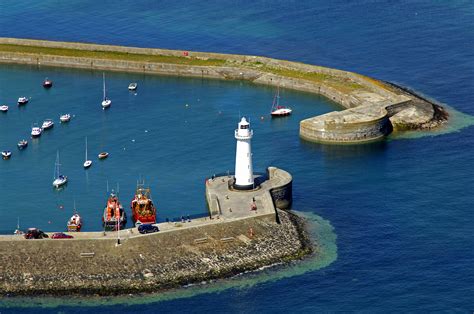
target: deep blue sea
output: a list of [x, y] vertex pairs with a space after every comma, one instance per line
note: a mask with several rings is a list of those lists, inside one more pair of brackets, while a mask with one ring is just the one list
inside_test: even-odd
[[[370, 312], [474, 312], [474, 129], [473, 125], [474, 105], [474, 1], [214, 1], [59, 1], [0, 1], [0, 36], [30, 38], [259, 55], [305, 62], [353, 71], [408, 86], [452, 108], [454, 118], [448, 129], [422, 137], [394, 136], [382, 142], [360, 146], [314, 145], [298, 139], [299, 120], [338, 109], [337, 105], [314, 95], [282, 89], [282, 102], [294, 107], [294, 116], [279, 120], [268, 119], [274, 89], [241, 82], [166, 77], [106, 72], [108, 90], [113, 103], [109, 111], [101, 110], [102, 72], [0, 64], [0, 103], [10, 104], [10, 112], [0, 115], [0, 149], [12, 149], [13, 159], [0, 162], [0, 232], [13, 231], [19, 216], [21, 227], [36, 226], [46, 230], [62, 230], [74, 203], [86, 220], [85, 230], [100, 230], [100, 210], [105, 203], [107, 187], [118, 189], [125, 205], [131, 198], [138, 178], [144, 179], [150, 185], [161, 219], [205, 213], [204, 178], [218, 172], [233, 171], [235, 142], [232, 134], [240, 115], [249, 116], [254, 130], [254, 170], [263, 171], [269, 164], [289, 170], [294, 176], [294, 208], [312, 220], [315, 237], [323, 243], [324, 257], [285, 267], [157, 296], [78, 299], [0, 299], [0, 313], [21, 312], [176, 312], [263, 313]], [[21, 152], [16, 151], [16, 141], [29, 135], [31, 124], [53, 117], [57, 125]], [[66, 188], [58, 192], [51, 188], [56, 152], [60, 150], [62, 170], [71, 178]], [[87, 172], [82, 169], [85, 136], [94, 165]], [[29, 104], [18, 110], [15, 99], [23, 95], [33, 97]], [[68, 111], [75, 116], [67, 126], [59, 124], [59, 115]], [[55, 81], [55, 86], [46, 92], [40, 85], [46, 75]], [[102, 150], [110, 151], [110, 159], [99, 162], [95, 156]], [[131, 80], [140, 83], [136, 95], [126, 89]]]

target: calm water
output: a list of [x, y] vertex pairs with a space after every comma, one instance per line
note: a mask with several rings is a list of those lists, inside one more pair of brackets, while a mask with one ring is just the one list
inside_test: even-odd
[[[233, 129], [240, 114], [250, 115], [255, 133], [254, 148], [255, 170], [274, 164], [294, 174], [294, 207], [303, 212], [319, 215], [330, 222], [337, 235], [337, 259], [326, 267], [275, 279], [269, 274], [264, 274], [268, 279], [249, 286], [203, 291], [183, 297], [175, 296], [138, 305], [129, 302], [113, 305], [113, 299], [96, 306], [86, 301], [79, 307], [60, 305], [42, 311], [87, 312], [92, 305], [98, 311], [220, 312], [413, 311], [448, 311], [473, 312], [474, 270], [473, 210], [474, 128], [468, 127], [452, 133], [415, 139], [398, 139], [365, 146], [327, 146], [304, 143], [298, 139], [298, 120], [333, 110], [337, 106], [312, 95], [284, 90], [281, 97], [295, 108], [295, 116], [279, 121], [259, 120], [268, 113], [273, 89], [244, 83], [107, 73], [108, 89], [114, 104], [108, 112], [100, 110], [101, 73], [73, 70], [11, 66], [0, 66], [0, 101], [13, 106], [6, 115], [0, 115], [0, 149], [11, 147], [15, 154], [11, 160], [0, 162], [0, 230], [12, 230], [19, 215], [23, 227], [34, 225], [49, 230], [63, 228], [74, 200], [86, 219], [86, 230], [100, 229], [99, 214], [105, 201], [107, 181], [111, 187], [118, 185], [125, 204], [129, 202], [138, 176], [149, 182], [161, 214], [171, 217], [205, 212], [203, 179], [214, 172], [232, 170], [234, 149]], [[474, 115], [474, 4], [470, 1], [437, 2], [327, 1], [208, 1], [132, 1], [128, 2], [56, 1], [32, 2], [1, 1], [0, 36], [36, 38], [265, 55], [346, 69], [407, 85], [464, 113]], [[67, 111], [75, 115], [69, 125], [58, 124], [20, 154], [14, 146], [20, 138], [28, 136], [32, 124]], [[55, 155], [59, 148], [63, 170], [72, 179], [66, 188], [58, 194], [51, 187]], [[103, 148], [110, 152], [110, 160], [95, 163], [89, 171], [82, 170], [85, 136], [89, 137], [89, 151], [93, 157]], [[32, 102], [20, 110], [13, 104], [20, 95], [33, 96]], [[43, 90], [40, 84], [45, 75], [53, 78], [56, 84], [50, 91]], [[126, 87], [132, 79], [140, 82], [137, 96], [128, 92]], [[0, 312], [17, 312], [21, 308], [9, 307]], [[38, 307], [21, 311], [39, 312]], [[41, 306], [51, 305], [53, 301], [44, 301]]]

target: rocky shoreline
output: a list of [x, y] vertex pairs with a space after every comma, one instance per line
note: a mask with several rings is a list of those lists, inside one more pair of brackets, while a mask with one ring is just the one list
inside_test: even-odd
[[[197, 228], [166, 234], [152, 234], [138, 238], [141, 242], [126, 240], [117, 248], [114, 241], [105, 240], [83, 241], [70, 241], [64, 240], [54, 241], [42, 240], [7, 242], [0, 242], [0, 295], [6, 296], [37, 295], [59, 296], [64, 295], [113, 295], [157, 292], [193, 284], [230, 277], [271, 265], [285, 263], [303, 258], [314, 252], [314, 246], [309, 237], [302, 218], [290, 212], [278, 210], [279, 223], [267, 219], [249, 218], [231, 222], [224, 222], [203, 228]], [[93, 258], [80, 258], [78, 252], [95, 249]], [[72, 250], [76, 250], [76, 254], [69, 254]]]
[[449, 112], [443, 107], [439, 104], [432, 100], [430, 100], [411, 89], [391, 82], [384, 81], [383, 83], [387, 84], [392, 89], [397, 93], [405, 95], [412, 98], [412, 105], [420, 110], [424, 110], [432, 113], [432, 118], [428, 121], [421, 123], [411, 123], [407, 121], [398, 121], [396, 124], [396, 130], [429, 130], [437, 128], [447, 123], [449, 119]]

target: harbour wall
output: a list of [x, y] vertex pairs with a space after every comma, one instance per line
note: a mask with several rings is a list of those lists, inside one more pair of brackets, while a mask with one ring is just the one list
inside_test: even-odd
[[[90, 44], [7, 38], [0, 38], [0, 44], [5, 44], [51, 48], [109, 52], [118, 52], [130, 54], [169, 56], [205, 60], [215, 59], [226, 61], [221, 65], [215, 66], [135, 61], [123, 59], [87, 58], [67, 56], [0, 51], [0, 62], [26, 64], [41, 66], [50, 66], [71, 67], [98, 70], [112, 70], [165, 75], [238, 80], [247, 80], [257, 84], [273, 85], [296, 90], [320, 94], [348, 109], [303, 120], [300, 124], [300, 135], [304, 140], [337, 143], [357, 143], [383, 138], [393, 130], [434, 128], [442, 124], [448, 119], [448, 113], [442, 109], [442, 114], [436, 114], [436, 105], [414, 94], [385, 83], [356, 73], [312, 65], [258, 56], [253, 56], [148, 48], [143, 48]], [[304, 75], [315, 75], [322, 80], [310, 80]], [[357, 107], [357, 115], [349, 110]], [[284, 75], [291, 72], [293, 76]]]
[[0, 295], [6, 296], [23, 295], [57, 295], [84, 294], [109, 295], [130, 293], [153, 292], [235, 275], [246, 271], [255, 270], [261, 267], [301, 258], [312, 252], [312, 246], [304, 229], [304, 222], [297, 216], [287, 211], [279, 211], [279, 223], [265, 215], [250, 218], [211, 222], [205, 226], [184, 228], [173, 231], [123, 238], [119, 246], [116, 239], [102, 239], [26, 240], [22, 239], [6, 241], [0, 241]]

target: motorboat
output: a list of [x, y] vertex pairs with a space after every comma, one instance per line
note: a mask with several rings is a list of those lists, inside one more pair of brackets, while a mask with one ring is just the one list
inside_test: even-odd
[[32, 127], [31, 136], [33, 137], [37, 137], [41, 136], [43, 130], [41, 130], [43, 129], [37, 126], [33, 126], [35, 127]]
[[87, 138], [86, 136], [85, 143], [85, 160], [83, 165], [85, 169], [89, 168], [92, 164], [92, 161], [88, 159], [88, 153]]
[[50, 119], [46, 119], [46, 121], [45, 119], [42, 125], [42, 129], [45, 130], [52, 128], [54, 126], [54, 122]]
[[138, 85], [136, 82], [133, 82], [129, 84], [128, 89], [131, 91], [135, 91], [137, 89]]
[[25, 97], [19, 97], [18, 100], [18, 105], [23, 105], [28, 103], [29, 102], [29, 98]]
[[66, 175], [61, 174], [60, 170], [59, 155], [59, 150], [57, 153], [57, 156], [55, 164], [55, 170], [54, 179], [52, 185], [56, 188], [58, 188], [62, 186], [67, 183], [68, 180]]
[[82, 227], [82, 220], [80, 215], [76, 212], [75, 212], [68, 221], [67, 224], [67, 228], [68, 232], [80, 232], [80, 231]]
[[104, 159], [108, 157], [109, 153], [107, 152], [102, 152], [98, 154], [98, 158], [100, 159]]
[[292, 110], [291, 108], [286, 107], [279, 104], [280, 98], [279, 92], [279, 88], [278, 86], [277, 92], [274, 97], [273, 104], [272, 102], [271, 115], [273, 117], [278, 117], [287, 116], [291, 114]]
[[11, 156], [11, 151], [7, 150], [5, 150], [1, 152], [1, 154], [3, 158], [4, 160], [5, 158], [5, 160], [10, 158]]
[[45, 81], [44, 79], [42, 86], [43, 84], [43, 87], [47, 89], [52, 87], [53, 86], [53, 82], [47, 78], [45, 78]]
[[17, 143], [17, 147], [20, 149], [23, 149], [27, 147], [28, 143], [28, 141], [24, 139], [22, 140], [21, 140]]
[[104, 209], [102, 220], [104, 229], [113, 230], [119, 230], [124, 228], [126, 224], [127, 220], [126, 213], [118, 198], [117, 193], [116, 195], [112, 189], [112, 192], [108, 198], [106, 207]]
[[135, 196], [131, 203], [132, 215], [132, 219], [135, 225], [146, 224], [152, 224], [156, 223], [156, 209], [153, 202], [151, 198], [151, 193], [149, 188], [145, 188], [143, 184], [137, 184]]
[[111, 106], [112, 101], [107, 97], [106, 92], [105, 75], [105, 73], [103, 73], [103, 100], [101, 104], [102, 104], [102, 108], [105, 109]]
[[71, 115], [69, 114], [64, 114], [60, 116], [60, 121], [63, 123], [69, 122], [71, 118]]
[[0, 111], [5, 112], [7, 112], [9, 108], [7, 105], [1, 105], [0, 107]]

